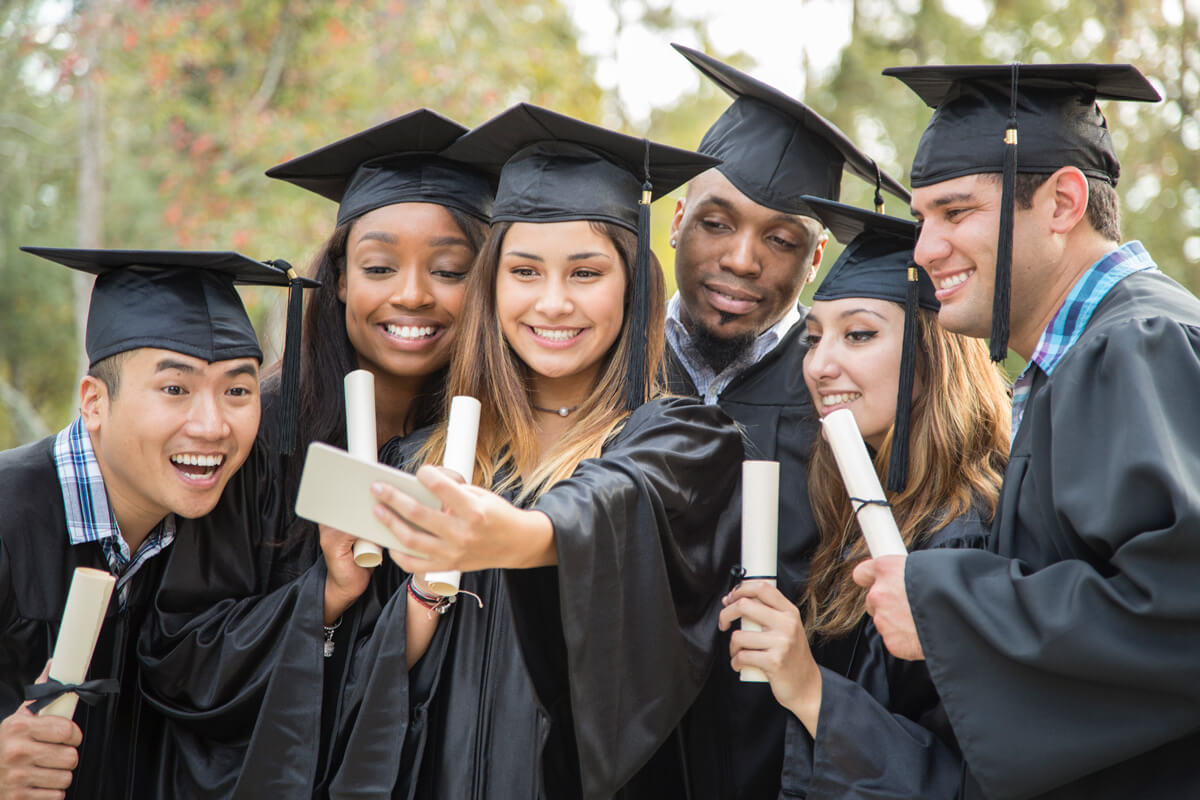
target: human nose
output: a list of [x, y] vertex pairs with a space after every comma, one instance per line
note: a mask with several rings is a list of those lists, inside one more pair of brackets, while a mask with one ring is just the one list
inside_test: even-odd
[[194, 399], [189, 409], [185, 432], [194, 439], [212, 441], [223, 439], [230, 435], [232, 429], [219, 396], [211, 392], [202, 391], [194, 394]]
[[563, 280], [553, 279], [545, 282], [541, 292], [535, 304], [535, 310], [549, 319], [569, 315], [573, 310], [573, 301], [568, 287]]
[[723, 268], [736, 275], [746, 277], [756, 276], [762, 271], [755, 250], [755, 241], [749, 232], [740, 232], [727, 239], [728, 247], [721, 256], [720, 263]]
[[947, 258], [951, 252], [951, 248], [947, 239], [943, 234], [939, 226], [926, 222], [921, 224], [918, 238], [914, 250], [914, 260], [917, 265], [927, 270], [931, 270], [941, 261]]
[[417, 310], [432, 305], [434, 301], [429, 285], [428, 277], [423, 270], [415, 266], [411, 266], [401, 271], [390, 299], [391, 305], [410, 310]]
[[836, 378], [840, 373], [840, 364], [833, 351], [832, 346], [823, 339], [811, 346], [804, 359], [803, 366], [805, 374], [815, 383], [822, 379], [826, 380]]

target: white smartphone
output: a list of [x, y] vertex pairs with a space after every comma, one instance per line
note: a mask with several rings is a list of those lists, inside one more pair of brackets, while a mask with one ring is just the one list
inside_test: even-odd
[[441, 502], [414, 475], [380, 463], [363, 461], [338, 448], [319, 442], [313, 442], [309, 447], [298, 493], [295, 510], [300, 517], [338, 529], [386, 548], [420, 556], [399, 543], [391, 532], [373, 513], [378, 501], [370, 492], [371, 485], [380, 482], [395, 487], [429, 508], [441, 508]]

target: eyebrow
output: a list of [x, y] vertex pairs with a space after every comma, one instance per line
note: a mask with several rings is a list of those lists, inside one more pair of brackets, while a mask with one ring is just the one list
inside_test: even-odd
[[571, 254], [567, 257], [567, 261], [573, 261], [600, 258], [611, 260], [611, 258], [608, 254], [597, 251], [593, 251], [591, 252], [583, 252]]
[[393, 235], [385, 231], [367, 231], [360, 237], [359, 242], [370, 240], [376, 240], [388, 244], [395, 245], [398, 239]]
[[[970, 192], [956, 192], [943, 195], [933, 200], [930, 205], [935, 208], [939, 208], [956, 203], [963, 202], [970, 202], [975, 200], [975, 196]], [[910, 213], [914, 216], [921, 216], [920, 212], [916, 209], [910, 206]]]
[[843, 319], [847, 317], [852, 316], [858, 313], [865, 313], [873, 315], [886, 322], [887, 318], [883, 315], [871, 309], [864, 307], [845, 310], [838, 315], [838, 317]]
[[459, 246], [470, 247], [471, 245], [465, 238], [456, 236], [444, 236], [440, 237], [433, 237], [428, 242], [430, 246], [436, 247]]
[[508, 251], [503, 255], [506, 257], [515, 257], [540, 262], [544, 262], [544, 259], [540, 256], [535, 254], [518, 251], [512, 250], [514, 251]]
[[237, 377], [243, 375], [248, 375], [252, 377], [256, 377], [258, 373], [258, 368], [256, 364], [252, 363], [246, 363], [233, 367], [226, 371], [225, 376], [229, 378]]
[[160, 372], [170, 370], [175, 370], [189, 374], [197, 373], [196, 367], [189, 363], [168, 358], [164, 358], [157, 363], [156, 368], [156, 372]]

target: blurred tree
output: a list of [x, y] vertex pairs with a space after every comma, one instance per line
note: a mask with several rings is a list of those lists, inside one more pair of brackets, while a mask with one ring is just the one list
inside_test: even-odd
[[[0, 172], [6, 188], [0, 240], [0, 449], [35, 438], [64, 424], [71, 416], [80, 347], [72, 317], [71, 276], [16, 251], [19, 244], [240, 250], [260, 259], [283, 257], [302, 267], [333, 225], [334, 206], [316, 196], [263, 177], [263, 170], [286, 159], [423, 105], [473, 126], [516, 101], [531, 101], [594, 120], [601, 116], [602, 93], [592, 80], [592, 62], [578, 52], [569, 16], [557, 0], [264, 0], [255, 3], [208, 0], [77, 0], [73, 7], [45, 0], [7, 3], [0, 13], [0, 79], [15, 89], [0, 97]], [[277, 352], [283, 329], [267, 320], [278, 314], [279, 293], [247, 290], [244, 294], [268, 352]]]

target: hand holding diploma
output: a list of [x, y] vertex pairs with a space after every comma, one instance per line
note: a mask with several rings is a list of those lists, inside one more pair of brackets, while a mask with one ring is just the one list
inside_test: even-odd
[[[442, 466], [461, 477], [466, 484], [472, 484], [475, 461], [481, 403], [471, 396], [456, 396], [452, 398], [447, 427], [447, 437]], [[457, 571], [427, 573], [425, 582], [429, 590], [436, 595], [451, 596], [459, 591], [461, 572]]]
[[425, 465], [416, 473], [417, 479], [443, 503], [440, 510], [424, 506], [387, 484], [374, 484], [371, 492], [380, 502], [374, 513], [403, 546], [421, 556], [389, 550], [392, 559], [405, 571], [416, 574], [448, 570], [469, 571], [490, 568], [520, 568], [551, 565], [557, 562], [552, 526], [548, 517], [541, 512], [519, 509], [500, 496], [479, 487], [462, 484], [442, 468]]
[[868, 589], [866, 597], [866, 611], [870, 615], [888, 650], [896, 657], [907, 660], [924, 660], [924, 655], [907, 596], [904, 579], [907, 556], [884, 556], [863, 562], [854, 569], [853, 578], [856, 584]]
[[337, 529], [321, 524], [319, 528], [321, 549], [326, 563], [327, 573], [324, 597], [324, 625], [332, 625], [366, 590], [371, 574], [371, 568], [359, 566], [354, 557], [354, 547], [358, 540], [353, 536]]
[[[728, 630], [736, 619], [742, 619], [742, 628], [730, 636], [731, 667], [744, 675], [747, 669], [756, 669], [765, 675], [778, 702], [793, 712], [811, 734], [815, 736], [820, 709], [822, 684], [820, 671], [810, 650], [798, 607], [767, 581], [748, 580], [740, 584], [722, 600], [724, 606], [719, 618], [719, 629]], [[747, 622], [756, 623], [760, 631], [747, 626]]]
[[[47, 790], [61, 792], [70, 786], [78, 759], [77, 747], [82, 743], [81, 729], [70, 719], [52, 715], [35, 715], [28, 709], [31, 701], [25, 703], [11, 715], [0, 722], [0, 798], [28, 796], [37, 796], [33, 790]], [[45, 684], [49, 676], [51, 661], [47, 665], [35, 683]]]

